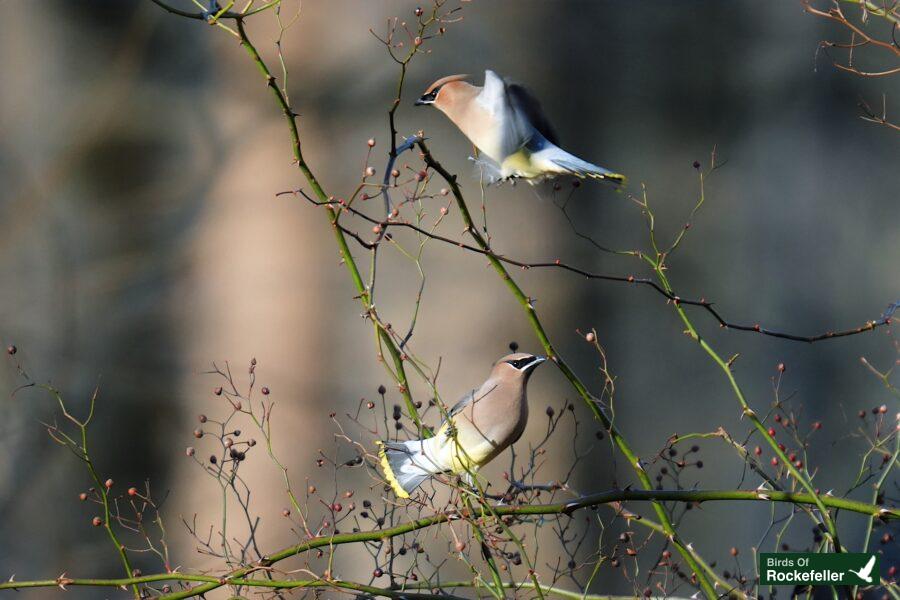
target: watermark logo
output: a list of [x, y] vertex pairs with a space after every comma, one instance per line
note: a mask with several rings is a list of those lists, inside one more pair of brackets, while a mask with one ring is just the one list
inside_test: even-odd
[[855, 585], [869, 585], [880, 580], [880, 558], [878, 554], [862, 553], [839, 553], [831, 554], [809, 553], [759, 553], [760, 585], [824, 585], [828, 586]]

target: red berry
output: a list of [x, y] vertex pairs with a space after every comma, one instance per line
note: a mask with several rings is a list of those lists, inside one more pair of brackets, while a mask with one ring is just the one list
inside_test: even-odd
[[768, 434], [772, 437], [776, 436], [776, 432], [774, 428], [769, 428], [768, 430]]
[[762, 450], [760, 446], [756, 446], [754, 449], [754, 453], [756, 456], [760, 456], [762, 454]]
[[777, 466], [778, 464], [778, 459], [775, 457], [774, 456], [771, 460], [772, 467], [773, 466]]
[[114, 483], [112, 479], [107, 479], [104, 484], [107, 489], [110, 489], [113, 485]]
[[127, 491], [128, 495], [132, 497], [137, 496], [138, 492], [136, 487], [130, 487]]
[[92, 519], [92, 525], [96, 527], [102, 526], [103, 522], [101, 518], [97, 516]]

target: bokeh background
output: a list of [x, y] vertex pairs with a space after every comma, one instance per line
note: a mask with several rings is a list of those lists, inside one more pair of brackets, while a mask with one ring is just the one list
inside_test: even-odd
[[[52, 381], [78, 407], [101, 385], [93, 454], [102, 471], [124, 486], [150, 478], [156, 492], [169, 491], [165, 509], [175, 561], [189, 569], [208, 567], [179, 523], [180, 515], [216, 520], [219, 492], [184, 456], [198, 412], [215, 412], [214, 380], [202, 373], [214, 361], [231, 361], [241, 375], [252, 356], [278, 404], [277, 447], [296, 481], [323, 476], [314, 463], [316, 449], [334, 444], [327, 413], [349, 411], [387, 381], [321, 213], [299, 200], [274, 194], [300, 186], [283, 123], [255, 69], [232, 38], [203, 24], [169, 16], [147, 1], [6, 1], [0, 4], [0, 342], [17, 344], [20, 358], [36, 381]], [[493, 70], [526, 83], [540, 97], [568, 150], [629, 175], [633, 193], [645, 185], [663, 235], [677, 233], [698, 194], [695, 159], [707, 164], [714, 148], [722, 165], [707, 182], [707, 202], [669, 272], [681, 295], [712, 298], [728, 318], [803, 333], [853, 326], [877, 317], [900, 294], [898, 218], [900, 135], [858, 119], [857, 98], [900, 107], [900, 79], [863, 80], [834, 70], [816, 45], [835, 31], [793, 2], [482, 2], [464, 3], [463, 18], [413, 63], [398, 121], [401, 134], [424, 129], [439, 160], [461, 176], [473, 207], [480, 203], [466, 140], [437, 112], [410, 106], [417, 92], [442, 75]], [[596, 328], [617, 376], [617, 421], [640, 455], [652, 455], [673, 432], [747, 429], [718, 368], [685, 338], [676, 316], [653, 292], [534, 270], [515, 274], [532, 297], [559, 349], [594, 387], [600, 384], [595, 358], [575, 329]], [[330, 194], [347, 195], [359, 180], [369, 136], [379, 140], [373, 164], [384, 166], [387, 116], [398, 72], [368, 28], [383, 31], [389, 16], [412, 19], [414, 2], [307, 1], [300, 20], [283, 35], [289, 92], [300, 113], [305, 155]], [[88, 525], [94, 512], [75, 498], [88, 484], [76, 459], [50, 441], [39, 422], [54, 420], [54, 405], [39, 393], [6, 394], [20, 384], [10, 360], [1, 369], [0, 576], [119, 575], [105, 536]], [[859, 468], [858, 411], [892, 401], [858, 359], [887, 367], [896, 357], [885, 331], [811, 346], [721, 330], [707, 316], [694, 313], [701, 330], [727, 357], [740, 352], [735, 370], [754, 408], [769, 406], [776, 364], [787, 365], [784, 387], [805, 421], [825, 424], [810, 453], [821, 489], [845, 490]], [[441, 393], [450, 400], [481, 381], [512, 339], [528, 350], [539, 350], [519, 308], [481, 258], [430, 245], [423, 258], [428, 278], [414, 343], [417, 354], [432, 364], [442, 359]], [[560, 258], [609, 274], [639, 272], [636, 262], [598, 252], [573, 234], [557, 207], [521, 186], [489, 190], [489, 223], [497, 250], [533, 260]], [[710, 559], [729, 562], [728, 548], [756, 545], [770, 518], [765, 506], [719, 504], [688, 515], [682, 534]], [[641, 216], [623, 195], [593, 183], [580, 189], [569, 206], [580, 227], [608, 246], [630, 248], [646, 242]], [[410, 262], [385, 251], [378, 308], [388, 321], [407, 323], [418, 279]], [[279, 520], [284, 500], [278, 473], [261, 462], [253, 474], [266, 544], [273, 548], [292, 539]], [[710, 442], [702, 447], [705, 468], [687, 477], [709, 488], [738, 486], [742, 472], [735, 455]], [[602, 444], [572, 480], [586, 492], [629, 482], [632, 477]], [[572, 395], [560, 373], [545, 366], [531, 381], [535, 413]], [[270, 59], [277, 32], [273, 17], [254, 18], [249, 30]], [[629, 593], [632, 588], [613, 571], [604, 571], [597, 584], [603, 591]], [[844, 543], [859, 548], [863, 520], [843, 518]], [[571, 457], [559, 450], [544, 473], [562, 477]], [[787, 536], [796, 548], [811, 542], [804, 524]], [[536, 417], [521, 444], [539, 437], [544, 421]], [[453, 211], [442, 231], [453, 235], [462, 229]], [[116, 593], [79, 590], [75, 597], [106, 597]]]

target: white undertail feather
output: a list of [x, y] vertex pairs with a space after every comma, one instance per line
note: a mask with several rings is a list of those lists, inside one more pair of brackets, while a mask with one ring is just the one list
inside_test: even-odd
[[551, 173], [555, 172], [564, 175], [570, 175], [581, 178], [588, 177], [601, 180], [606, 180], [618, 184], [626, 183], [626, 178], [622, 175], [581, 159], [569, 153], [554, 145], [549, 146], [537, 152], [531, 156], [531, 161]]
[[383, 470], [389, 483], [398, 497], [406, 498], [428, 478], [433, 475], [447, 470], [446, 466], [437, 464], [431, 447], [436, 439], [435, 437], [424, 440], [413, 440], [402, 442], [377, 442], [380, 448], [379, 453]]

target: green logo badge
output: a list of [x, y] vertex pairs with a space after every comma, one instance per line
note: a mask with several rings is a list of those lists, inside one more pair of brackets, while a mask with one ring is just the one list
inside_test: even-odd
[[878, 584], [880, 577], [880, 558], [878, 554], [860, 553], [839, 553], [831, 554], [809, 553], [759, 553], [760, 585], [824, 585], [829, 586]]

